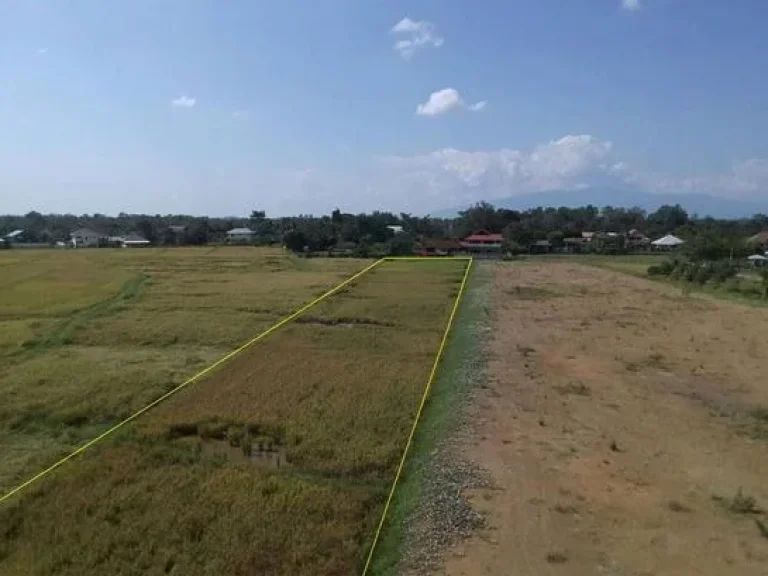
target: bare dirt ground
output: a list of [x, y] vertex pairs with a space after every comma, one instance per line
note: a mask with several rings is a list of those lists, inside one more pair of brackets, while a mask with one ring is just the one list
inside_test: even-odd
[[497, 265], [493, 289], [495, 331], [490, 343], [489, 380], [472, 410], [473, 423], [461, 454], [491, 472], [496, 487], [471, 491], [472, 506], [486, 514], [487, 527], [449, 552], [441, 572], [450, 575], [681, 575], [768, 574], [768, 500], [768, 407], [768, 376], [768, 310], [682, 296], [675, 288], [616, 273], [567, 263]]

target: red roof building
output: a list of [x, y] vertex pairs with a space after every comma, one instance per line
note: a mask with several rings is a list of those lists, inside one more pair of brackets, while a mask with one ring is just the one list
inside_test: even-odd
[[484, 231], [479, 231], [461, 240], [460, 245], [467, 250], [500, 250], [503, 243], [503, 236], [500, 234], [496, 234], [483, 230]]

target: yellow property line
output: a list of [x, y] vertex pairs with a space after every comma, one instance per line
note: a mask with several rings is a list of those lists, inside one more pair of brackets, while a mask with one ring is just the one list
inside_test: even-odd
[[[367, 557], [362, 576], [367, 575], [386, 517], [400, 478], [424, 408], [444, 352], [445, 347], [453, 325], [455, 317], [465, 291], [466, 285], [473, 263], [472, 257], [462, 258], [468, 261], [460, 288], [452, 309], [437, 352], [415, 417], [401, 458], [391, 487]], [[415, 259], [431, 259], [429, 256]], [[446, 260], [446, 258], [435, 258], [441, 260]]]
[[64, 464], [77, 456], [178, 392], [187, 386], [195, 382], [229, 360], [292, 321], [305, 312], [382, 263], [385, 259], [380, 259], [352, 276], [317, 298], [281, 320], [247, 342], [221, 358], [209, 366], [104, 432], [81, 446], [46, 469], [16, 487], [9, 492], [0, 497], [0, 505], [25, 488], [45, 477]]
[[394, 261], [398, 260], [411, 261], [423, 261], [427, 260], [442, 261], [471, 261], [474, 259], [470, 256], [391, 256], [383, 258], [386, 261]]

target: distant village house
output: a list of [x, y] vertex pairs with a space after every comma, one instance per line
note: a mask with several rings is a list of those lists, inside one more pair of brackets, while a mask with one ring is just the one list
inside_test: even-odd
[[255, 232], [248, 228], [233, 228], [226, 233], [227, 237], [227, 241], [230, 243], [247, 243], [251, 242], [254, 236]]
[[472, 252], [501, 252], [503, 241], [503, 235], [497, 234], [482, 230], [468, 236], [460, 241], [460, 246], [465, 250]]
[[124, 248], [129, 248], [146, 247], [150, 245], [150, 241], [143, 237], [134, 233], [122, 238], [121, 246]]
[[425, 238], [420, 241], [419, 254], [421, 256], [452, 256], [461, 250], [461, 246], [458, 240], [447, 238]]
[[655, 249], [665, 251], [674, 249], [685, 243], [683, 240], [673, 235], [669, 234], [650, 243]]
[[93, 247], [98, 247], [101, 242], [105, 242], [107, 240], [107, 236], [105, 235], [86, 228], [80, 228], [70, 234], [71, 243], [74, 248]]
[[768, 252], [768, 230], [765, 230], [747, 239], [747, 244], [750, 248], [764, 252]]

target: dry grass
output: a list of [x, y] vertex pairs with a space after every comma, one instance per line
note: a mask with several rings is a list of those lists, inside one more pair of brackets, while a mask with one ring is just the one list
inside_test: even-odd
[[179, 424], [201, 425], [212, 421], [276, 430], [290, 460], [300, 467], [332, 473], [358, 476], [362, 474], [388, 478], [399, 455], [439, 341], [452, 299], [448, 297], [454, 284], [460, 282], [461, 264], [439, 264], [388, 263], [360, 281], [359, 285], [313, 309], [312, 317], [329, 320], [364, 318], [369, 322], [295, 324], [229, 363], [216, 376], [182, 394], [175, 401], [157, 409], [141, 429], [160, 436]]
[[0, 409], [0, 493], [100, 430], [153, 399], [308, 300], [317, 296], [366, 264], [358, 260], [297, 259], [278, 250], [250, 248], [114, 250], [0, 251], [0, 391], [4, 400]]
[[[34, 489], [0, 510], [0, 571], [4, 574], [93, 574], [137, 572], [151, 574], [350, 574], [359, 569], [463, 273], [464, 262], [392, 262], [380, 267], [348, 289], [313, 309], [308, 321], [280, 331], [173, 398], [104, 445], [63, 468]], [[236, 324], [237, 318], [216, 308], [207, 318], [203, 307], [212, 304], [211, 285], [202, 279], [191, 289], [178, 275], [206, 276], [182, 259], [171, 275], [156, 261], [137, 268], [151, 279], [141, 296], [120, 311], [85, 319], [72, 329], [71, 344], [31, 352], [14, 367], [16, 376], [28, 372], [28, 384], [18, 384], [16, 402], [33, 416], [20, 423], [14, 414], [5, 414], [0, 421], [14, 433], [19, 450], [34, 448], [34, 442], [54, 430], [94, 431], [92, 427], [115, 418], [178, 380], [227, 340], [214, 319]], [[282, 296], [288, 301], [325, 290], [325, 281], [338, 282], [336, 262], [285, 260], [266, 264], [280, 269], [262, 274], [264, 283], [244, 281], [257, 294], [246, 298], [230, 278], [222, 286], [221, 307], [259, 306], [259, 312], [238, 314], [239, 319], [256, 327], [255, 315], [267, 320]], [[121, 314], [138, 328], [143, 323], [131, 314], [142, 314], [156, 306], [159, 317], [174, 301], [179, 308], [190, 302], [190, 323], [205, 325], [217, 346], [205, 347], [195, 337], [166, 342], [172, 323], [159, 323], [137, 338], [118, 321]], [[45, 362], [68, 374], [85, 374], [89, 363], [109, 355], [111, 380], [75, 377], [57, 393], [46, 383]], [[288, 463], [277, 471], [257, 465], [242, 454], [262, 448], [283, 452]], [[233, 451], [204, 449], [216, 443], [241, 447]], [[292, 273], [296, 280], [292, 292], [288, 281], [270, 277]], [[217, 269], [231, 271], [238, 262], [216, 262]], [[158, 340], [159, 344], [137, 346], [143, 338]], [[172, 298], [163, 285], [185, 295]], [[122, 264], [137, 266], [130, 253]], [[100, 350], [98, 340], [116, 347]], [[10, 374], [1, 384], [10, 388]]]

